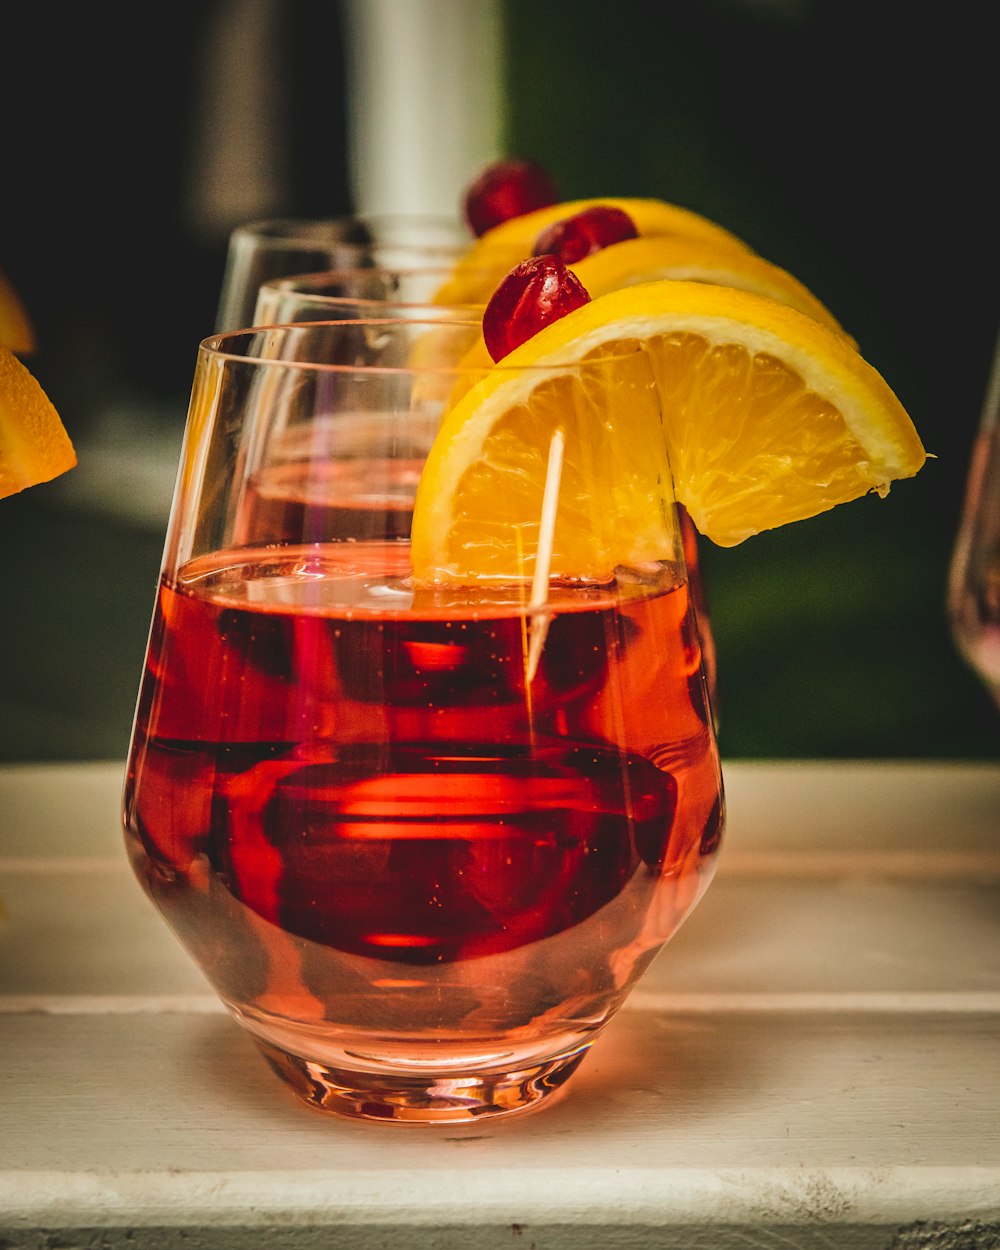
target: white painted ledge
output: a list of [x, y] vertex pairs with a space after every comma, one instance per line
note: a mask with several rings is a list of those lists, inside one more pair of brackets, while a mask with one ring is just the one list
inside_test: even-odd
[[460, 1128], [369, 1125], [328, 1117], [298, 1105], [223, 1010], [130, 876], [117, 819], [122, 770], [115, 764], [0, 766], [0, 1241], [19, 1250], [90, 1247], [328, 1250], [599, 1250], [614, 1247], [699, 1250], [778, 1246], [800, 1250], [994, 1249], [1000, 1231], [1000, 764], [822, 763], [730, 764], [728, 842], [716, 881], [556, 1102], [534, 1116]]

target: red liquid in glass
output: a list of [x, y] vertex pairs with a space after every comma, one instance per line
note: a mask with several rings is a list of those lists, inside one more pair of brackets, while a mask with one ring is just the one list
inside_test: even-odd
[[260, 1035], [282, 1045], [288, 1019], [307, 1031], [326, 1021], [346, 1038], [361, 1029], [406, 1045], [445, 1029], [474, 1039], [507, 1037], [543, 1020], [554, 1039], [586, 1034], [605, 1020], [708, 885], [722, 826], [721, 783], [688, 585], [670, 578], [619, 587], [569, 587], [553, 592], [538, 669], [529, 681], [525, 663], [532, 628], [513, 591], [411, 592], [406, 543], [398, 540], [235, 550], [193, 561], [159, 588], [124, 797], [127, 835], [134, 866], [152, 897], [226, 1000]]

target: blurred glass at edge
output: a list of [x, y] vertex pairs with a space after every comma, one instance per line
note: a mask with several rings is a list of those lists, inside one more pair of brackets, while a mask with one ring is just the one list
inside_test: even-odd
[[963, 511], [950, 570], [948, 604], [952, 631], [957, 648], [992, 696], [1000, 711], [1000, 339], [999, 335], [979, 428], [970, 463]]

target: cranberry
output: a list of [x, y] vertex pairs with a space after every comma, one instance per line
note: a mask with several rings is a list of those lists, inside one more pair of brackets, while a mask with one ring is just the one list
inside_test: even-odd
[[535, 162], [522, 159], [505, 159], [491, 164], [473, 181], [466, 191], [464, 205], [466, 218], [474, 234], [479, 237], [498, 224], [533, 210], [556, 203], [558, 199], [557, 191], [547, 172]]
[[605, 247], [624, 240], [638, 237], [638, 231], [632, 219], [625, 211], [612, 206], [596, 205], [550, 225], [539, 234], [533, 250], [533, 255], [553, 254], [566, 264], [572, 264]]
[[485, 309], [483, 317], [483, 334], [492, 359], [498, 361], [545, 326], [588, 302], [591, 298], [577, 277], [556, 256], [544, 255], [526, 259], [513, 267], [498, 285]]

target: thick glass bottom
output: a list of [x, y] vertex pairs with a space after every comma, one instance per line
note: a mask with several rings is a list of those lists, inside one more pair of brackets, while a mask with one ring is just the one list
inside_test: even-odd
[[355, 1069], [302, 1058], [256, 1036], [254, 1040], [272, 1069], [305, 1104], [322, 1111], [365, 1120], [417, 1124], [459, 1124], [528, 1111], [546, 1104], [562, 1089], [589, 1050], [589, 1042], [554, 1058], [512, 1071], [469, 1071], [434, 1074], [388, 1070]]

